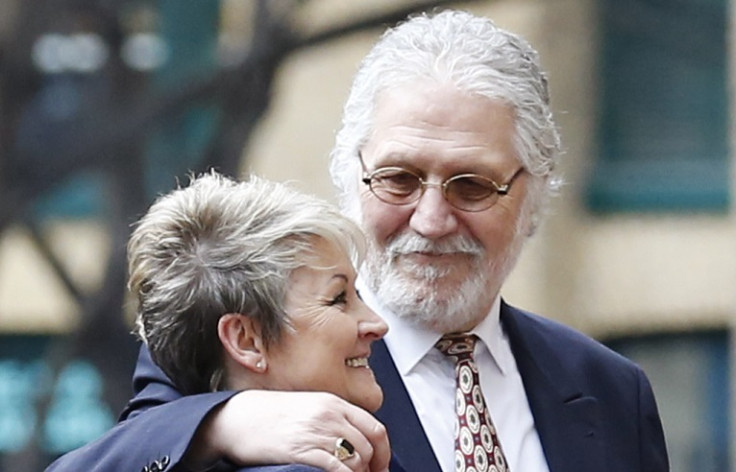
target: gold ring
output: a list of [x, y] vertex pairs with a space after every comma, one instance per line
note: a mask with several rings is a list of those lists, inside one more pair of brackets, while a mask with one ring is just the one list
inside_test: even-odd
[[336, 439], [335, 446], [334, 455], [338, 460], [343, 461], [350, 458], [354, 456], [355, 450], [354, 446], [350, 442], [344, 438], [341, 437]]

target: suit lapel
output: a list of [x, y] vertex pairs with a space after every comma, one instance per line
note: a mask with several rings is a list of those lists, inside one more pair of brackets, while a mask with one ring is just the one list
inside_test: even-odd
[[561, 472], [573, 470], [605, 470], [603, 443], [599, 431], [598, 401], [594, 397], [586, 396], [561, 357], [561, 352], [568, 347], [555, 344], [547, 331], [557, 329], [549, 321], [526, 314], [502, 303], [501, 320], [508, 336], [527, 395], [537, 431], [551, 472]]
[[[567, 348], [555, 344], [548, 331], [558, 329], [552, 322], [520, 311], [502, 303], [501, 310], [501, 321], [508, 336], [527, 395], [537, 431], [551, 472], [566, 472], [572, 470], [605, 470], [603, 439], [600, 434], [599, 407], [597, 399], [586, 395], [564, 361], [561, 351]], [[387, 428], [395, 461], [407, 470], [418, 470], [430, 472], [440, 472], [439, 466], [401, 378], [383, 340], [372, 344], [371, 364], [378, 382], [384, 390], [384, 402], [376, 416]]]
[[376, 416], [387, 428], [394, 458], [404, 469], [431, 472], [441, 472], [438, 464], [407, 391], [383, 340], [372, 344], [371, 366], [378, 382], [382, 386], [384, 393], [384, 401]]

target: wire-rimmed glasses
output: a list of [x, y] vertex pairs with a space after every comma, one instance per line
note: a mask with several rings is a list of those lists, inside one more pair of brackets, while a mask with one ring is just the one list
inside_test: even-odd
[[409, 170], [399, 167], [380, 167], [372, 172], [368, 171], [359, 152], [359, 157], [364, 173], [362, 181], [380, 201], [394, 205], [405, 205], [419, 200], [428, 186], [440, 187], [444, 197], [450, 205], [460, 210], [470, 212], [477, 212], [485, 210], [493, 206], [498, 200], [500, 196], [507, 195], [515, 179], [524, 171], [524, 167], [519, 168], [505, 184], [500, 185], [491, 179], [478, 174], [466, 173], [452, 176], [440, 183], [433, 183], [425, 181], [422, 177]]

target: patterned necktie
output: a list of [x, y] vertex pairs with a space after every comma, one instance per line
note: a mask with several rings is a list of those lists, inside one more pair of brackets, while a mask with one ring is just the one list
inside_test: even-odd
[[455, 472], [471, 471], [486, 472], [508, 472], [507, 464], [480, 387], [478, 370], [472, 355], [477, 337], [469, 333], [445, 334], [435, 346], [455, 363], [456, 383], [456, 405], [457, 421], [455, 427]]

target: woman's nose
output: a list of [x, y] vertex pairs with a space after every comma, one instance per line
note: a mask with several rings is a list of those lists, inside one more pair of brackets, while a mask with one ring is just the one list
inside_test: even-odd
[[388, 326], [382, 318], [366, 305], [364, 303], [364, 315], [359, 323], [359, 335], [362, 337], [368, 337], [375, 341], [384, 337], [388, 330]]

